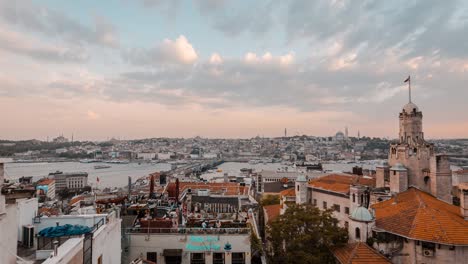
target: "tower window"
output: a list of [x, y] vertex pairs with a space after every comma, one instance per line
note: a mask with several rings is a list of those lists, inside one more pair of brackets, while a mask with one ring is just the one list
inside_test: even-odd
[[355, 194], [353, 192], [352, 198], [354, 204], [355, 202]]

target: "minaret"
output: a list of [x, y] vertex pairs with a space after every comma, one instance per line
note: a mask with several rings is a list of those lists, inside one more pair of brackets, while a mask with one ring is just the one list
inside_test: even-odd
[[358, 133], [357, 136], [359, 140], [360, 138], [360, 131], [358, 129]]
[[284, 131], [284, 137], [287, 137], [287, 128], [285, 128]]
[[348, 137], [348, 126], [346, 126], [345, 129], [345, 138], [347, 141]]

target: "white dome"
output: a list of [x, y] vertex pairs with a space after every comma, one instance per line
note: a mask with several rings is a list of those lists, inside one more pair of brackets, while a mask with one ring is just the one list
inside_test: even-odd
[[404, 165], [400, 163], [396, 163], [395, 165], [390, 168], [390, 170], [401, 171], [405, 171], [407, 170]]
[[359, 221], [369, 222], [374, 220], [374, 218], [367, 208], [363, 207], [364, 206], [359, 206], [353, 211], [350, 217], [351, 219]]
[[417, 112], [419, 112], [419, 110], [418, 106], [411, 102], [410, 102], [403, 107], [403, 111], [407, 112], [405, 113], [410, 113], [414, 111]]

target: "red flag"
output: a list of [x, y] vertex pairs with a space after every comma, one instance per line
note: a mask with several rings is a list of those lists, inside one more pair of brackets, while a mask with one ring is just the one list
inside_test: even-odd
[[408, 78], [403, 82], [405, 83], [410, 81], [410, 76], [408, 76]]
[[99, 178], [98, 176], [96, 181], [99, 182], [100, 181]]

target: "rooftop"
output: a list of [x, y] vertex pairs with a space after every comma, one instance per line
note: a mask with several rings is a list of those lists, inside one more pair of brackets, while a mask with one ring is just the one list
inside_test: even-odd
[[296, 196], [295, 192], [295, 188], [291, 188], [284, 190], [280, 192], [280, 195], [283, 196]]
[[349, 194], [351, 184], [352, 185], [362, 185], [366, 186], [375, 187], [375, 179], [370, 177], [354, 175], [344, 174], [332, 174], [321, 177], [313, 179], [309, 182], [309, 186], [314, 188], [326, 190], [339, 193], [345, 194]]
[[391, 263], [389, 260], [372, 248], [367, 245], [366, 243], [362, 242], [355, 243], [351, 243], [341, 247], [333, 249], [332, 251], [339, 263], [344, 264], [384, 264]]
[[398, 194], [389, 200], [378, 203], [371, 206], [375, 209], [376, 223], [376, 227], [390, 233], [413, 239], [443, 244], [454, 245], [468, 245], [468, 222], [461, 216], [459, 207], [452, 205], [440, 200], [433, 196], [414, 187], [410, 187], [407, 191]]
[[266, 206], [263, 207], [267, 216], [267, 222], [270, 223], [280, 215], [281, 204], [274, 204], [274, 205], [270, 205]]

